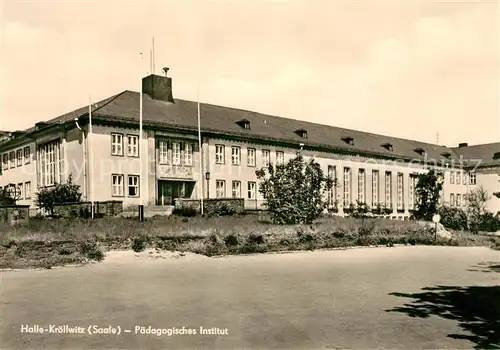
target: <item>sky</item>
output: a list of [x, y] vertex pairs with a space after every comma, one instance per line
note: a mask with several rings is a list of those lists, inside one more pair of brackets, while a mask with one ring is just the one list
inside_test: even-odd
[[167, 66], [173, 81], [174, 98], [196, 100], [198, 89], [200, 101], [325, 124], [452, 146], [464, 141], [473, 144], [500, 142], [500, 20], [499, 1], [361, 0], [282, 0], [268, 1], [164, 0], [34, 1], [0, 0], [0, 130], [16, 130], [28, 128], [38, 121], [49, 119], [86, 105], [89, 100], [97, 101], [125, 90], [139, 91], [142, 77], [150, 73], [149, 54], [154, 36], [155, 48], [155, 73], [162, 74], [162, 67]]

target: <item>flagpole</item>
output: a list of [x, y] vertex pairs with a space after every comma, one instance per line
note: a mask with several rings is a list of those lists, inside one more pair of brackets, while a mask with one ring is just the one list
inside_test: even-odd
[[199, 152], [200, 174], [200, 184], [199, 189], [201, 193], [200, 198], [200, 205], [201, 215], [205, 214], [204, 213], [204, 205], [203, 198], [204, 194], [203, 187], [203, 181], [204, 177], [203, 173], [204, 173], [203, 169], [202, 152], [201, 130], [200, 104], [199, 99], [199, 87], [197, 90], [197, 108], [198, 126], [198, 130]]
[[[139, 221], [143, 222], [144, 218], [144, 210], [142, 196], [144, 191], [142, 187], [143, 179], [143, 165], [144, 153], [142, 148], [143, 134], [143, 96], [142, 81], [142, 77], [140, 81], [140, 85], [139, 118], [139, 176], [139, 184], [138, 182], [139, 188]], [[141, 72], [142, 70], [142, 52], [141, 55]]]
[[89, 130], [88, 139], [89, 157], [90, 167], [89, 165], [90, 190], [91, 212], [91, 216], [93, 220], [94, 218], [94, 205], [93, 182], [93, 164], [92, 139], [93, 132], [92, 127], [92, 106], [91, 97], [89, 94]]

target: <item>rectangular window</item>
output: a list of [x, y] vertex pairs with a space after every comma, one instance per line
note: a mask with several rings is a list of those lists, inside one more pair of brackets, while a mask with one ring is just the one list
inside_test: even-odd
[[450, 184], [454, 184], [455, 182], [455, 173], [454, 171], [450, 171]]
[[469, 177], [470, 181], [471, 186], [472, 185], [476, 185], [476, 174], [474, 173], [470, 173]]
[[128, 178], [128, 196], [131, 197], [138, 197], [139, 195], [139, 176], [135, 175], [129, 175]]
[[328, 178], [333, 181], [332, 186], [328, 191], [328, 204], [329, 206], [333, 206], [335, 205], [336, 197], [336, 167], [334, 166], [329, 165], [328, 168]]
[[460, 172], [457, 172], [456, 175], [456, 183], [459, 184], [461, 183], [461, 176]]
[[349, 206], [351, 202], [350, 198], [351, 194], [351, 169], [346, 167], [345, 167], [343, 171], [343, 203], [345, 207]]
[[256, 182], [249, 181], [248, 184], [248, 199], [256, 199]]
[[270, 164], [270, 151], [268, 150], [263, 149], [262, 152], [262, 157], [263, 167], [268, 167]]
[[399, 209], [400, 210], [404, 208], [404, 199], [403, 201], [404, 193], [404, 178], [402, 173], [398, 173], [397, 178], [397, 209]]
[[15, 153], [16, 152], [13, 151], [9, 152], [9, 168], [14, 168], [16, 164], [15, 163]]
[[379, 203], [379, 171], [377, 170], [373, 170], [372, 173], [372, 207], [377, 207], [377, 206]]
[[358, 201], [361, 203], [365, 203], [365, 170], [363, 169], [359, 169], [358, 172]]
[[256, 154], [256, 150], [253, 148], [248, 148], [247, 151], [247, 165], [250, 166], [256, 166], [256, 160], [255, 156]]
[[414, 175], [410, 175], [409, 192], [409, 209], [414, 210], [416, 207], [416, 192], [415, 194], [416, 185], [418, 182], [418, 177]]
[[278, 165], [280, 165], [284, 164], [284, 152], [282, 151], [276, 151], [276, 164]]
[[18, 167], [22, 165], [23, 163], [23, 153], [22, 149], [18, 149], [16, 152], [16, 163]]
[[455, 197], [453, 193], [451, 193], [450, 196], [450, 206], [452, 206], [452, 208], [455, 204]]
[[181, 150], [180, 143], [178, 142], [173, 142], [172, 145], [172, 164], [175, 165], [180, 165], [181, 163]]
[[122, 197], [124, 194], [124, 183], [123, 181], [124, 175], [114, 174], [112, 176], [112, 196], [118, 196]]
[[123, 135], [121, 134], [111, 134], [112, 147], [111, 152], [112, 155], [123, 156]]
[[241, 182], [239, 181], [233, 181], [232, 184], [232, 197], [235, 198], [241, 198]]
[[466, 185], [467, 183], [467, 176], [466, 172], [463, 172], [462, 175], [462, 184]]
[[188, 166], [192, 166], [193, 164], [193, 144], [191, 143], [185, 143], [184, 150], [184, 160], [185, 160], [184, 164]]
[[392, 208], [392, 173], [390, 172], [386, 172], [385, 175], [385, 206], [388, 208]]
[[225, 162], [225, 146], [223, 145], [215, 145], [216, 152], [215, 155], [216, 164], [224, 164]]
[[127, 135], [127, 142], [128, 150], [127, 155], [130, 157], [138, 157], [139, 155], [139, 137], [135, 135]]
[[231, 156], [232, 164], [235, 165], [240, 165], [241, 163], [241, 148], [236, 146], [232, 146], [231, 149]]
[[2, 168], [3, 170], [7, 170], [9, 166], [9, 157], [8, 159], [9, 155], [6, 153], [5, 152], [2, 156]]
[[459, 207], [462, 205], [461, 198], [461, 194], [457, 194], [456, 197], [456, 206]]
[[19, 192], [19, 199], [23, 199], [24, 197], [23, 198], [24, 188], [23, 183], [18, 183], [17, 185]]
[[30, 199], [31, 197], [31, 182], [25, 182], [24, 186], [25, 198], [26, 199]]
[[24, 164], [29, 164], [30, 162], [30, 147], [28, 146], [24, 148]]
[[39, 160], [40, 180], [41, 186], [53, 186], [56, 182], [61, 180], [60, 167], [60, 160], [61, 156], [60, 147], [60, 143], [58, 140], [39, 146]]
[[216, 197], [219, 198], [225, 198], [225, 181], [223, 180], [216, 180]]
[[169, 161], [168, 154], [168, 141], [160, 141], [159, 144], [159, 160], [160, 164], [168, 164], [168, 159]]

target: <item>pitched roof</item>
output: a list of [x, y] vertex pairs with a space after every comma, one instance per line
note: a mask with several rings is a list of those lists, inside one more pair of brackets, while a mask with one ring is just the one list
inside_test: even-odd
[[[237, 136], [243, 136], [266, 140], [281, 141], [314, 146], [321, 146], [337, 150], [366, 153], [382, 156], [421, 160], [444, 162], [459, 161], [461, 156], [465, 159], [483, 159], [494, 164], [500, 164], [499, 160], [492, 160], [493, 152], [500, 151], [500, 143], [454, 148], [422, 142], [320, 124], [275, 116], [236, 108], [200, 103], [201, 123], [201, 131]], [[175, 127], [197, 130], [197, 102], [178, 99], [173, 103], [155, 100], [144, 94], [143, 99], [143, 125]], [[92, 109], [93, 116], [120, 121], [139, 123], [139, 92], [126, 90], [120, 93], [93, 104]], [[60, 116], [43, 122], [49, 124], [63, 124], [71, 121], [76, 117], [81, 117], [87, 115], [89, 106], [85, 106]], [[241, 124], [242, 119], [250, 122], [250, 129], [245, 129]], [[300, 136], [296, 130], [307, 130], [307, 139]], [[346, 138], [353, 138], [353, 143], [346, 142]], [[24, 132], [36, 131], [34, 126]], [[422, 149], [425, 153], [421, 154]]]
[[500, 142], [496, 142], [498, 143], [493, 143], [453, 148], [453, 150], [465, 160], [472, 162], [476, 162], [481, 159], [481, 167], [485, 166], [489, 166], [500, 165], [500, 154], [495, 157], [497, 159], [494, 159], [494, 153], [500, 153]]

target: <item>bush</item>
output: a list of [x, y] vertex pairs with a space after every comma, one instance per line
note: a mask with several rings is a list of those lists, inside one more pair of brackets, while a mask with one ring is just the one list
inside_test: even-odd
[[236, 246], [239, 244], [239, 240], [237, 235], [233, 234], [230, 234], [224, 238], [224, 242], [226, 246]]
[[0, 188], [0, 206], [4, 206], [15, 205], [16, 203], [16, 201], [11, 195], [8, 191], [7, 188], [9, 186], [6, 186], [6, 188]]
[[236, 210], [225, 202], [216, 202], [212, 207], [211, 205], [207, 211], [206, 210], [206, 215], [210, 217], [227, 216], [236, 214]]
[[93, 242], [80, 242], [79, 246], [78, 247], [80, 253], [90, 260], [100, 261], [104, 260], [104, 254], [95, 241], [91, 241]]
[[492, 232], [500, 231], [500, 219], [492, 214], [493, 213], [486, 212], [479, 217], [479, 223], [478, 227], [479, 231]]
[[193, 217], [197, 215], [197, 211], [195, 208], [189, 207], [183, 207], [179, 208], [175, 208], [172, 213], [174, 215], [185, 217]]
[[145, 235], [141, 235], [133, 238], [132, 246], [132, 250], [135, 252], [140, 252], [145, 250], [146, 249], [146, 245], [148, 241], [148, 239]]
[[82, 195], [80, 192], [80, 186], [72, 184], [72, 176], [70, 175], [68, 179], [67, 183], [60, 184], [56, 184], [50, 188], [46, 187], [41, 188], [35, 196], [35, 202], [38, 207], [45, 210], [52, 216], [54, 215], [54, 205], [57, 204], [72, 203], [76, 203], [81, 202]]
[[466, 230], [468, 226], [467, 213], [463, 210], [458, 208], [454, 208], [445, 206], [443, 206], [438, 209], [438, 213], [441, 217], [441, 222], [445, 228], [449, 228], [455, 230]]
[[250, 244], [263, 244], [266, 242], [263, 236], [264, 235], [251, 233], [248, 237], [247, 239], [247, 243]]

